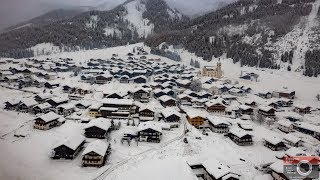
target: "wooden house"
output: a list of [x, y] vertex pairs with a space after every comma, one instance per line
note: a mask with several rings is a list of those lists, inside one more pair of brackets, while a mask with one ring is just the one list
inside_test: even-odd
[[294, 130], [293, 123], [288, 120], [282, 119], [277, 122], [278, 126], [278, 129], [286, 133], [294, 132], [292, 131]]
[[102, 74], [95, 76], [94, 80], [95, 78], [95, 83], [98, 84], [105, 84], [113, 80], [112, 79], [113, 77], [111, 75], [105, 74]]
[[148, 122], [140, 123], [138, 126], [138, 130], [137, 132], [139, 141], [152, 142], [160, 143], [160, 142], [162, 138], [162, 127], [158, 124], [150, 121]]
[[130, 77], [127, 75], [124, 75], [120, 76], [119, 80], [121, 84], [122, 83], [129, 83]]
[[240, 175], [233, 172], [231, 168], [227, 165], [224, 164], [215, 158], [207, 158], [205, 161], [201, 160], [190, 159], [186, 162], [190, 167], [193, 173], [196, 177], [195, 179], [208, 180], [240, 180]]
[[166, 95], [173, 97], [175, 97], [175, 91], [171, 89], [167, 88], [166, 88], [162, 90]]
[[83, 84], [79, 86], [76, 88], [76, 93], [82, 95], [84, 95], [92, 93], [92, 87], [90, 85], [86, 84]]
[[65, 139], [60, 142], [55, 146], [54, 146], [51, 157], [54, 159], [74, 159], [83, 148], [83, 146], [85, 142], [85, 137], [81, 135], [77, 135], [75, 136], [69, 137]]
[[286, 134], [283, 138], [285, 143], [293, 147], [299, 147], [303, 145], [303, 141], [298, 137], [290, 133]]
[[176, 81], [178, 86], [183, 88], [187, 88], [186, 89], [190, 88], [191, 82], [191, 81], [186, 79], [184, 80], [179, 79], [179, 80]]
[[72, 103], [68, 103], [66, 104], [62, 104], [56, 107], [57, 111], [57, 112], [59, 115], [68, 116], [72, 114], [74, 111], [75, 113], [75, 105]]
[[54, 97], [47, 100], [47, 101], [52, 107], [56, 107], [62, 104], [68, 103], [69, 99], [66, 97]]
[[34, 100], [38, 102], [39, 103], [43, 103], [47, 101], [49, 99], [53, 97], [53, 95], [51, 94], [37, 94], [34, 98]]
[[257, 102], [253, 100], [248, 99], [246, 100], [245, 100], [244, 104], [251, 107], [256, 107], [257, 106]]
[[32, 110], [33, 114], [46, 113], [48, 113], [52, 107], [49, 103], [46, 102], [42, 104], [39, 104], [33, 107]]
[[49, 89], [53, 89], [59, 87], [60, 85], [60, 83], [55, 81], [49, 81], [45, 83], [44, 86]]
[[110, 119], [102, 118], [92, 119], [86, 126], [85, 129], [85, 136], [88, 138], [97, 138], [102, 139], [107, 138], [111, 130], [111, 125], [112, 127], [111, 121]]
[[275, 137], [271, 135], [272, 136], [265, 136], [264, 139], [264, 146], [265, 146], [274, 151], [280, 151], [285, 149], [286, 147], [284, 143], [280, 138], [276, 137]]
[[54, 127], [58, 126], [59, 122], [61, 118], [62, 117], [53, 112], [49, 112], [49, 113], [43, 115], [35, 118], [34, 127], [36, 129], [44, 130], [48, 130]]
[[310, 114], [311, 112], [311, 107], [306, 105], [300, 104], [295, 104], [294, 107], [294, 112], [296, 112], [300, 114]]
[[96, 103], [92, 104], [89, 108], [89, 116], [95, 118], [101, 117], [102, 116], [99, 110], [103, 105], [102, 103]]
[[136, 83], [140, 84], [145, 83], [147, 82], [147, 78], [144, 76], [138, 76], [133, 78], [133, 82]]
[[91, 106], [91, 102], [87, 101], [79, 101], [81, 102], [77, 102], [75, 105], [76, 108], [81, 109], [87, 109]]
[[76, 90], [77, 89], [73, 86], [69, 85], [65, 85], [63, 86], [62, 87], [62, 91], [65, 93], [74, 93]]
[[133, 90], [132, 95], [133, 95], [133, 99], [136, 101], [139, 101], [145, 103], [149, 102], [151, 97], [150, 95], [151, 93], [151, 89], [149, 88], [150, 89], [144, 88], [141, 88]]
[[176, 100], [171, 97], [167, 95], [162, 95], [164, 96], [159, 97], [159, 100], [160, 102], [163, 107], [167, 107], [176, 106]]
[[161, 90], [163, 89], [155, 89], [153, 92], [155, 97], [158, 98], [165, 95], [167, 94]]
[[275, 109], [273, 107], [269, 106], [260, 106], [258, 110], [258, 113], [266, 117], [272, 118], [275, 117]]
[[106, 143], [100, 140], [96, 140], [88, 144], [88, 145], [84, 150], [82, 154], [82, 165], [85, 167], [100, 167], [104, 166], [106, 162], [108, 157], [111, 153], [111, 145], [110, 143]]
[[124, 119], [128, 118], [130, 114], [134, 112], [135, 109], [134, 108], [133, 100], [131, 99], [116, 99], [104, 98], [102, 104], [103, 102], [103, 106], [99, 109], [101, 113], [101, 116], [107, 118], [113, 118]]
[[214, 99], [209, 101], [205, 103], [206, 110], [209, 112], [220, 114], [225, 114], [226, 106], [224, 104], [223, 100], [219, 98], [218, 99]]
[[239, 113], [243, 115], [243, 114], [248, 115], [253, 115], [254, 111], [255, 110], [251, 107], [246, 105], [240, 105], [239, 108]]
[[186, 94], [180, 94], [177, 96], [178, 102], [181, 106], [182, 105], [186, 106], [190, 106], [192, 105], [191, 100], [192, 102], [192, 97]]
[[283, 90], [281, 91], [274, 91], [273, 94], [274, 97], [282, 98], [293, 99], [295, 98], [295, 91]]
[[111, 91], [103, 92], [104, 96], [104, 98], [108, 98], [119, 99], [124, 99], [128, 94], [127, 92], [119, 90], [120, 91], [115, 91], [109, 92]]
[[11, 83], [14, 82], [18, 81], [20, 78], [18, 75], [8, 75], [10, 76], [6, 76], [3, 78], [5, 82]]
[[198, 94], [198, 98], [203, 99], [210, 99], [214, 96], [212, 94], [205, 91], [201, 91], [196, 94]]
[[37, 105], [38, 105], [38, 102], [31, 98], [27, 98], [29, 99], [25, 99], [21, 100], [21, 101], [18, 106], [18, 108], [17, 106], [18, 111], [26, 113], [31, 112], [32, 112], [32, 108]]
[[235, 88], [233, 88], [229, 90], [229, 94], [236, 96], [244, 96], [245, 95], [245, 91], [241, 89]]
[[289, 178], [287, 178], [287, 177], [284, 173], [283, 161], [281, 160], [279, 160], [274, 163], [270, 165], [271, 173], [271, 174], [274, 179], [275, 180], [289, 180]]
[[166, 108], [161, 110], [161, 114], [165, 122], [180, 122], [181, 118], [181, 114], [178, 111], [171, 107]]
[[5, 102], [5, 106], [4, 109], [9, 110], [17, 110], [18, 106], [19, 105], [21, 101], [16, 99], [11, 99], [13, 100], [9, 100]]
[[187, 116], [187, 119], [190, 124], [197, 128], [199, 128], [204, 124], [205, 118], [203, 115], [204, 114], [198, 111], [188, 111], [186, 112]]
[[192, 98], [191, 103], [193, 104], [191, 104], [193, 108], [205, 109], [205, 104], [208, 100], [209, 99], [204, 99]]
[[239, 128], [233, 128], [229, 130], [229, 134], [228, 135], [232, 141], [236, 143], [237, 145], [242, 146], [252, 145], [253, 144], [252, 135], [249, 134], [245, 131]]
[[260, 92], [257, 94], [260, 98], [261, 97], [265, 99], [269, 99], [272, 98], [272, 93], [267, 91], [265, 92]]
[[139, 117], [140, 121], [153, 121], [155, 117], [155, 110], [152, 106], [148, 105], [146, 105], [144, 106], [139, 108]]
[[302, 133], [312, 136], [317, 139], [320, 140], [320, 127], [316, 125], [311, 124], [306, 122], [297, 122], [292, 125], [294, 125], [294, 129]]
[[230, 123], [226, 121], [226, 120], [221, 117], [219, 117], [209, 116], [208, 118], [208, 122], [210, 126], [212, 131], [216, 133], [228, 133], [229, 131], [229, 129]]

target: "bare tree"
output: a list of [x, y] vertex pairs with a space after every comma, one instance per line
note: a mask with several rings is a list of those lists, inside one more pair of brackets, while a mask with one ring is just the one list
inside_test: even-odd
[[198, 92], [202, 89], [202, 84], [200, 80], [193, 80], [190, 85], [190, 89], [193, 91]]
[[320, 100], [320, 94], [317, 94], [316, 97], [319, 102]]
[[257, 123], [262, 124], [265, 122], [265, 117], [259, 113], [258, 112], [255, 119]]

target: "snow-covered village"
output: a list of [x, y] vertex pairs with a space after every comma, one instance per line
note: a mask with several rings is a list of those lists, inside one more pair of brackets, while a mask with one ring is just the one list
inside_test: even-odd
[[[227, 59], [208, 63], [185, 51], [180, 53], [183, 60], [178, 63], [166, 58], [150, 54], [150, 48], [141, 43], [106, 49], [54, 54], [21, 60], [1, 59], [1, 117], [0, 126], [1, 138], [0, 142], [2, 175], [6, 179], [109, 179], [115, 180], [132, 179], [179, 179], [183, 180], [210, 179], [285, 179], [282, 162], [284, 157], [302, 154], [313, 156], [319, 156], [320, 129], [319, 124], [320, 113], [319, 88], [320, 84], [317, 78], [305, 80], [301, 75], [287, 75], [285, 71], [278, 71], [249, 68], [239, 68]], [[195, 61], [201, 68], [195, 68]]]
[[54, 0], [5, 0], [0, 3], [0, 180], [305, 180], [320, 179], [320, 21], [320, 0]]

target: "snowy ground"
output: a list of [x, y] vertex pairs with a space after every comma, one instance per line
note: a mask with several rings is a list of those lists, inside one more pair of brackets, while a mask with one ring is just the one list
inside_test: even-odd
[[[184, 126], [172, 131], [165, 131], [163, 140], [160, 144], [144, 143], [139, 142], [138, 146], [133, 142], [130, 147], [126, 143], [120, 144], [119, 138], [125, 130], [134, 127], [126, 126], [126, 120], [119, 131], [112, 132], [111, 139], [112, 147], [113, 151], [107, 164], [103, 167], [99, 169], [95, 168], [81, 168], [81, 154], [74, 160], [70, 161], [64, 160], [53, 161], [49, 157], [52, 148], [59, 139], [75, 133], [83, 134], [83, 124], [72, 121], [68, 121], [60, 127], [47, 131], [41, 131], [33, 129], [31, 120], [34, 116], [0, 110], [0, 152], [0, 179], [46, 179], [50, 180], [59, 179], [73, 179], [82, 180], [93, 179], [122, 180], [129, 175], [123, 172], [131, 172], [147, 163], [154, 161], [176, 159], [183, 161], [193, 157], [205, 158], [214, 157], [225, 163], [230, 165], [233, 170], [242, 174], [242, 179], [250, 179], [262, 173], [254, 169], [254, 166], [274, 161], [276, 153], [263, 146], [262, 142], [262, 138], [271, 133], [280, 136], [284, 136], [284, 134], [276, 130], [270, 130], [266, 127], [255, 124], [251, 121], [254, 131], [249, 132], [254, 135], [254, 145], [247, 147], [239, 147], [226, 137], [215, 133], [209, 132], [208, 136], [202, 135], [200, 131], [187, 124], [187, 128], [191, 131], [184, 136], [188, 138], [189, 143], [185, 144], [182, 140], [183, 138]], [[265, 69], [260, 69], [245, 67], [241, 69], [238, 64], [232, 64], [232, 60], [221, 59], [224, 77], [233, 81], [239, 81], [241, 84], [250, 86], [254, 91], [267, 90], [271, 91], [285, 87], [296, 91], [297, 101], [317, 107], [320, 107], [320, 103], [315, 98], [316, 93], [320, 93], [320, 78], [314, 78], [304, 77], [300, 73]], [[91, 58], [109, 58], [114, 53], [118, 53], [119, 57], [123, 57], [136, 46], [143, 46], [143, 43], [138, 44], [106, 49], [54, 54], [50, 56], [40, 56], [39, 59], [52, 58], [73, 58], [78, 63], [82, 63]], [[0, 101], [1, 107], [8, 98], [30, 97], [31, 94], [21, 92], [0, 87], [1, 92]], [[211, 62], [206, 62], [183, 50], [179, 50], [183, 59], [182, 64], [189, 65], [191, 58], [198, 60], [202, 66], [207, 65], [216, 65], [217, 59]], [[259, 78], [258, 82], [242, 80], [238, 79], [242, 71], [259, 73]], [[134, 88], [136, 86], [129, 83], [128, 87], [120, 87], [120, 84], [115, 83], [111, 85], [103, 87], [92, 87], [98, 91], [108, 89], [113, 90]], [[101, 92], [95, 92], [94, 96], [89, 98], [97, 99], [101, 96]], [[19, 138], [12, 136], [15, 134], [25, 134], [26, 138]], [[163, 62], [174, 63], [174, 62], [162, 57]], [[68, 78], [65, 83], [73, 83], [72, 78]], [[236, 125], [237, 121], [230, 119], [231, 123]], [[62, 77], [68, 77], [68, 73], [61, 74]], [[200, 136], [202, 140], [195, 138]]]

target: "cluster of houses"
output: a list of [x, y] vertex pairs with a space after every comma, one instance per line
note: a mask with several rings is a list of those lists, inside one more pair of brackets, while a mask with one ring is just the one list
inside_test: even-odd
[[[199, 129], [208, 128], [214, 133], [225, 134], [231, 141], [240, 146], [248, 146], [253, 145], [252, 127], [248, 126], [244, 121], [257, 119], [270, 120], [276, 123], [278, 130], [288, 134], [282, 139], [275, 137], [266, 137], [263, 145], [273, 151], [287, 150], [290, 146], [299, 147], [303, 144], [302, 140], [291, 133], [297, 131], [313, 137], [320, 140], [320, 131], [319, 126], [303, 121], [302, 115], [313, 113], [314, 109], [309, 106], [295, 103], [295, 92], [285, 89], [278, 91], [254, 92], [250, 87], [236, 83], [232, 83], [228, 80], [222, 78], [223, 74], [221, 62], [218, 62], [216, 67], [210, 66], [205, 66], [200, 74], [196, 69], [177, 64], [171, 64], [164, 62], [160, 59], [148, 58], [148, 53], [141, 48], [137, 48], [137, 53], [128, 53], [125, 59], [118, 58], [118, 54], [113, 54], [109, 60], [91, 59], [83, 64], [76, 64], [72, 59], [44, 60], [30, 59], [20, 62], [9, 60], [0, 65], [0, 76], [2, 84], [19, 89], [31, 87], [39, 89], [44, 93], [37, 93], [33, 97], [18, 99], [7, 99], [4, 109], [24, 113], [35, 114], [34, 129], [47, 130], [62, 125], [68, 119], [80, 114], [88, 118], [84, 134], [64, 139], [53, 148], [52, 159], [73, 159], [82, 151], [87, 138], [94, 138], [99, 139], [88, 144], [82, 154], [83, 166], [103, 167], [111, 152], [111, 144], [100, 139], [108, 139], [111, 132], [116, 129], [113, 120], [125, 120], [124, 123], [137, 117], [136, 128], [135, 132], [126, 132], [121, 139], [160, 143], [164, 131], [178, 126], [185, 117], [189, 124]], [[216, 176], [211, 171], [210, 164], [215, 164], [223, 169], [227, 168], [212, 160], [204, 163], [189, 163], [191, 168], [205, 173], [200, 174], [207, 179], [239, 179], [239, 175], [227, 171], [223, 176]], [[110, 85], [116, 83], [128, 88], [99, 91], [96, 87]], [[244, 123], [239, 123], [236, 128], [230, 121], [239, 117]], [[258, 76], [254, 74], [245, 74], [241, 79], [251, 79]], [[93, 98], [95, 92], [100, 92], [103, 96], [99, 99]], [[196, 81], [201, 83], [200, 89], [193, 87]], [[76, 82], [68, 81], [69, 76], [77, 80]], [[65, 73], [68, 77], [60, 77]], [[159, 106], [155, 107], [155, 101]]]

